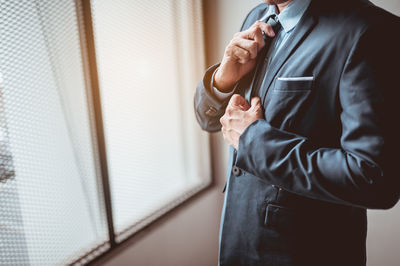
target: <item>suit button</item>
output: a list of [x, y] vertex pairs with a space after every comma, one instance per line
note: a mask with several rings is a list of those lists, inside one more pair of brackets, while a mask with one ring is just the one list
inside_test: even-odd
[[239, 167], [235, 166], [234, 165], [232, 170], [234, 175], [236, 176], [240, 176], [241, 174], [241, 169]]

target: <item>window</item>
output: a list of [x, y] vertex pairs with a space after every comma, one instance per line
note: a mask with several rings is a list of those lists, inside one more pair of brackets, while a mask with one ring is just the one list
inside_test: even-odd
[[168, 0], [160, 1], [118, 0], [0, 1], [0, 160], [0, 264], [13, 265], [17, 264], [42, 265], [85, 263], [105, 252], [153, 221], [210, 183], [209, 153], [207, 136], [200, 132], [195, 122], [192, 106], [194, 89], [204, 67], [201, 10], [200, 1]]
[[199, 2], [189, 1], [91, 0], [97, 62], [106, 141], [115, 232], [119, 240], [124, 238], [122, 232], [136, 229], [164, 212], [192, 190], [206, 185], [208, 180], [199, 168], [197, 151], [207, 154], [208, 152], [193, 146], [195, 142], [193, 127], [193, 89], [199, 78], [193, 68], [202, 61], [203, 48], [199, 38], [201, 31]]

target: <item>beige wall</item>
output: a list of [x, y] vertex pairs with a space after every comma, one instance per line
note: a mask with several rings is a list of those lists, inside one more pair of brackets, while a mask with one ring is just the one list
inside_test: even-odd
[[[123, 265], [156, 266], [160, 265], [189, 266], [205, 266], [217, 264], [219, 218], [223, 199], [221, 191], [225, 177], [227, 154], [227, 148], [219, 134], [211, 134], [211, 143], [213, 153], [215, 184], [210, 188], [174, 211], [128, 242], [101, 261], [106, 266]], [[225, 45], [229, 42], [231, 37], [240, 27], [242, 21], [250, 9], [262, 1], [260, 0], [204, 0], [206, 13], [206, 44], [208, 48], [207, 63], [209, 65], [219, 61], [223, 53]], [[400, 204], [388, 211], [369, 211], [368, 266], [395, 266], [400, 265], [400, 254], [399, 250], [400, 242]], [[375, 0], [373, 2], [400, 16], [400, 0]]]

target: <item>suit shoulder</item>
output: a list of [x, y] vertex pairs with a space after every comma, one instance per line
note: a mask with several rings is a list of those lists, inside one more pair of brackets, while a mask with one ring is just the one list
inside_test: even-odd
[[352, 20], [355, 23], [353, 24], [362, 26], [366, 29], [375, 28], [381, 28], [381, 30], [389, 29], [397, 24], [398, 25], [400, 21], [399, 17], [393, 14], [382, 8], [375, 5], [369, 1], [362, 0], [360, 8], [359, 6], [358, 12], [354, 12]]
[[322, 21], [329, 22], [336, 27], [340, 26], [338, 25], [345, 26], [341, 29], [344, 31], [352, 31], [357, 30], [363, 31], [368, 28], [389, 23], [398, 23], [400, 18], [382, 8], [375, 5], [367, 0], [338, 0], [333, 4], [325, 4], [324, 9], [319, 3], [314, 7], [314, 11], [320, 17]]
[[367, 27], [371, 28], [377, 28], [383, 31], [387, 30], [392, 31], [392, 34], [397, 31], [400, 24], [400, 18], [386, 10], [371, 3], [363, 11], [360, 16], [360, 19], [365, 23]]
[[334, 4], [318, 3], [320, 1], [313, 1], [314, 5], [312, 6], [311, 13], [318, 18], [319, 26], [334, 39], [338, 38], [340, 39], [345, 38], [348, 40], [356, 40], [367, 31], [379, 29], [383, 31], [393, 31], [395, 27], [399, 25], [399, 18], [385, 10], [373, 4], [369, 1], [363, 0], [337, 0]]
[[269, 7], [267, 4], [263, 3], [261, 3], [252, 9], [247, 15], [242, 25], [241, 30], [242, 31], [248, 29], [252, 24], [263, 16], [267, 11]]
[[270, 6], [265, 3], [261, 3], [259, 4], [252, 9], [249, 13], [250, 14], [257, 11], [264, 11], [268, 9], [269, 7]]

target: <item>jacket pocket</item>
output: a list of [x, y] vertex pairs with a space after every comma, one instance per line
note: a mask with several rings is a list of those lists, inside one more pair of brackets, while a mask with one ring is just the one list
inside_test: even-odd
[[307, 110], [308, 103], [314, 84], [314, 77], [306, 77], [284, 78], [280, 77], [275, 80], [266, 98], [265, 105], [265, 119], [273, 126], [285, 130], [295, 129], [297, 120], [298, 122], [304, 115], [305, 110]]
[[269, 203], [266, 207], [265, 214], [264, 225], [270, 228], [272, 228], [280, 230], [289, 230], [293, 229], [293, 226], [296, 225], [296, 216], [292, 209], [285, 207]]

